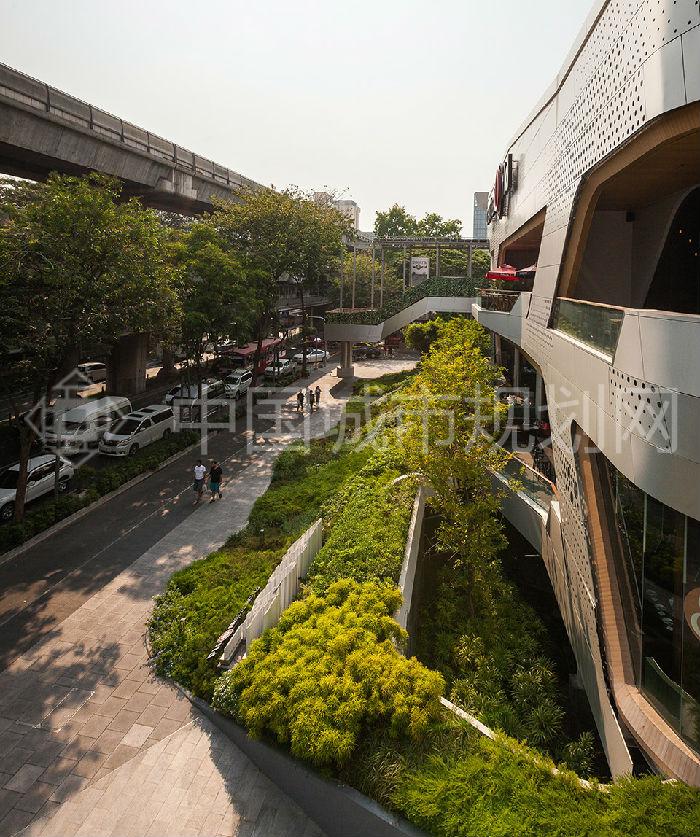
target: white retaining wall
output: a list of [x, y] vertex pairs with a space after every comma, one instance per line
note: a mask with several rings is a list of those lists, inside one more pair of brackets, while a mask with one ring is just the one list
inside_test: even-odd
[[266, 585], [256, 598], [244, 622], [235, 632], [225, 647], [221, 659], [225, 662], [229, 663], [241, 643], [244, 639], [247, 647], [267, 629], [276, 625], [282, 613], [295, 599], [299, 589], [299, 581], [306, 575], [309, 565], [322, 546], [322, 520], [319, 519], [291, 546], [271, 575]]

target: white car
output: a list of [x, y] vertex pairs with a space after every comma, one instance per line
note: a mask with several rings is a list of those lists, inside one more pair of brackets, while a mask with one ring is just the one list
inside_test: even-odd
[[[329, 353], [321, 349], [309, 349], [306, 353], [306, 362], [312, 364], [324, 362], [330, 357]], [[303, 352], [300, 352], [294, 355], [294, 360], [298, 363], [303, 363]]]
[[105, 364], [100, 362], [85, 362], [79, 364], [77, 367], [78, 371], [87, 378], [94, 383], [103, 382], [107, 380], [107, 368]]
[[[194, 400], [198, 399], [198, 388], [197, 384], [188, 385], [184, 384], [174, 387], [166, 393], [163, 403], [167, 405], [172, 405], [175, 399], [190, 400]], [[224, 386], [221, 381], [213, 379], [206, 379], [202, 384], [201, 392], [202, 398], [215, 399], [222, 397], [224, 393]]]
[[240, 398], [244, 396], [248, 390], [251, 384], [253, 376], [252, 371], [248, 370], [240, 370], [242, 371], [232, 373], [225, 377], [224, 381], [225, 393], [227, 398]]
[[[43, 495], [53, 492], [55, 487], [55, 455], [43, 455], [29, 459], [28, 468], [28, 478], [26, 496], [26, 501], [31, 501]], [[19, 475], [19, 464], [15, 464], [0, 475], [0, 521], [9, 522], [13, 519], [17, 483]], [[60, 493], [66, 493], [75, 470], [72, 465], [67, 459], [60, 457], [59, 477], [58, 488]]]
[[297, 364], [296, 360], [290, 359], [281, 359], [266, 366], [264, 372], [265, 376], [273, 378], [276, 377], [280, 378], [292, 375], [297, 370]]
[[152, 405], [132, 412], [123, 419], [115, 423], [103, 436], [99, 444], [99, 452], [104, 455], [119, 456], [133, 455], [141, 448], [167, 436], [174, 430], [174, 416], [172, 408], [162, 405]]

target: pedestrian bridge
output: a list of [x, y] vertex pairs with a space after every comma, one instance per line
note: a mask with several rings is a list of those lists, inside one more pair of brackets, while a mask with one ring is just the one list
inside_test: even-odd
[[430, 312], [471, 314], [477, 296], [476, 287], [482, 280], [435, 278], [430, 279], [411, 289], [400, 297], [376, 309], [357, 308], [353, 309], [337, 309], [327, 312], [325, 323], [325, 337], [326, 341], [378, 342]]
[[471, 317], [472, 306], [476, 301], [476, 287], [482, 280], [464, 279], [432, 278], [414, 287], [400, 297], [376, 309], [335, 309], [326, 313], [324, 332], [326, 341], [334, 341], [340, 344], [341, 362], [337, 373], [342, 377], [353, 376], [352, 359], [352, 344], [358, 342], [378, 342], [430, 312], [463, 314]]

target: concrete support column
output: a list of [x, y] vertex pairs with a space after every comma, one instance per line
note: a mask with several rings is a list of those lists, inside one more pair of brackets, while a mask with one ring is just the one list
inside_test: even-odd
[[146, 387], [146, 375], [148, 344], [148, 334], [133, 334], [121, 337], [115, 345], [111, 353], [107, 366], [107, 382], [109, 392], [115, 395], [133, 395], [144, 391]]
[[352, 362], [352, 351], [353, 341], [342, 341], [340, 344], [340, 365], [337, 369], [337, 374], [339, 378], [343, 378], [354, 377], [354, 368]]

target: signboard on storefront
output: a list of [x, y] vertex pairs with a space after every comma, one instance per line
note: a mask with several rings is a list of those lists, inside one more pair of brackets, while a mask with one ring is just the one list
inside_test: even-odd
[[429, 275], [429, 257], [411, 257], [410, 262], [410, 286], [412, 287], [420, 284], [428, 279]]

